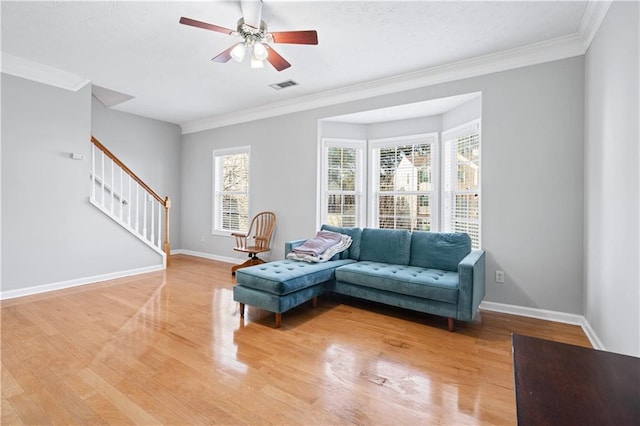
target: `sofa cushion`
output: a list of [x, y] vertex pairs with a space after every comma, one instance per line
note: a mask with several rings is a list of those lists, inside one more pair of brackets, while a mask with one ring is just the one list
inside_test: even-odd
[[413, 266], [366, 261], [362, 261], [343, 266], [335, 270], [337, 282], [344, 282], [406, 295], [450, 303], [457, 303], [459, 283], [458, 274], [454, 272], [431, 269]]
[[235, 301], [267, 310], [271, 312], [280, 313], [284, 312], [324, 293], [324, 284], [318, 284], [284, 295], [277, 295], [240, 285], [233, 286], [233, 297]]
[[280, 295], [288, 294], [335, 278], [335, 268], [355, 261], [349, 259], [318, 263], [311, 263], [293, 260], [285, 260], [270, 262], [240, 269], [236, 272], [237, 282], [240, 285], [273, 294]]
[[351, 259], [358, 260], [360, 255], [360, 251], [362, 230], [361, 228], [349, 227], [339, 227], [323, 224], [321, 230], [331, 231], [347, 235], [352, 238], [352, 242], [350, 247], [346, 250], [339, 254], [334, 257], [334, 260], [339, 259]]
[[411, 248], [410, 265], [428, 268], [439, 269], [449, 271], [458, 271], [458, 265], [471, 251], [471, 239], [466, 233], [442, 233], [418, 231], [413, 231], [411, 239]]
[[409, 263], [410, 258], [411, 240], [411, 233], [406, 230], [365, 228], [362, 232], [360, 247], [360, 255], [359, 260], [405, 265]]

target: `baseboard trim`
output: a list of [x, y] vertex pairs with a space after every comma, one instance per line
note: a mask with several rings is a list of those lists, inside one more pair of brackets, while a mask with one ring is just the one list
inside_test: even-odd
[[597, 335], [588, 322], [584, 316], [583, 318], [583, 322], [580, 324], [587, 337], [595, 349], [606, 351], [604, 344], [600, 340]]
[[239, 264], [243, 263], [243, 260], [235, 258], [223, 256], [215, 255], [208, 253], [194, 251], [190, 250], [182, 249], [178, 249], [174, 250], [171, 250], [171, 255], [177, 254], [181, 254], [203, 258], [218, 261], [235, 264]]
[[147, 273], [160, 271], [166, 269], [163, 263], [162, 265], [151, 266], [116, 272], [64, 281], [29, 287], [20, 289], [5, 291], [0, 291], [0, 300], [4, 300], [33, 295], [59, 290], [96, 283], [121, 278]]
[[561, 312], [501, 303], [486, 301], [480, 302], [480, 309], [488, 311], [503, 313], [527, 317], [580, 326], [593, 347], [599, 350], [606, 350], [604, 346], [586, 319], [583, 315], [565, 313]]
[[[600, 350], [606, 349], [585, 317], [581, 315], [501, 303], [484, 301], [479, 305], [481, 310], [503, 313], [563, 323], [580, 326], [594, 348]], [[26, 288], [6, 291], [0, 291], [0, 300], [5, 300], [38, 294], [85, 285], [142, 274], [160, 271], [166, 269], [164, 265], [156, 265], [111, 273], [40, 285]], [[182, 254], [235, 264], [243, 263], [238, 259], [189, 250], [177, 249], [171, 251], [171, 255]]]

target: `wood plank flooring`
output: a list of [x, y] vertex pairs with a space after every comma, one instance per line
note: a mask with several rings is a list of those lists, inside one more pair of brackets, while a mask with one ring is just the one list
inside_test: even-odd
[[173, 256], [170, 270], [1, 302], [2, 424], [282, 424], [507, 425], [516, 423], [514, 383], [510, 337], [512, 332], [590, 347], [580, 327], [489, 312], [481, 313], [481, 321], [468, 325], [456, 322], [456, 333], [448, 333], [446, 319], [337, 296], [321, 296], [315, 309], [308, 303], [284, 314], [282, 328], [275, 330], [273, 314], [247, 306], [245, 321], [240, 321], [238, 305], [232, 300], [233, 280], [229, 264], [181, 255]]

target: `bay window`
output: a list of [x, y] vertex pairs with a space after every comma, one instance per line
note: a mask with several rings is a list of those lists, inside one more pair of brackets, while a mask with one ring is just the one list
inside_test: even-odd
[[469, 234], [474, 248], [479, 248], [481, 236], [480, 217], [480, 119], [442, 132], [381, 139], [365, 140], [322, 139], [320, 206], [319, 222], [338, 226], [401, 229], [421, 231], [462, 232]]

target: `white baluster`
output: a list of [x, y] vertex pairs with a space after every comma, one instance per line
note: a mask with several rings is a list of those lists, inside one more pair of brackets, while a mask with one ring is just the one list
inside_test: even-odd
[[90, 192], [92, 201], [96, 202], [95, 201], [95, 190], [96, 180], [95, 159], [95, 150], [96, 148], [94, 144], [92, 144], [92, 157], [91, 174], [92, 172], [91, 181], [91, 190]]
[[145, 190], [144, 197], [144, 206], [143, 211], [144, 209], [143, 220], [143, 236], [146, 240], [147, 236], [147, 210], [148, 198], [148, 194]]
[[105, 155], [104, 151], [100, 151], [102, 152], [101, 163], [101, 187], [102, 191], [101, 200], [101, 205], [104, 209], [105, 201]]
[[114, 179], [114, 162], [115, 161], [111, 160], [111, 185], [110, 189], [111, 195], [111, 204], [110, 209], [112, 216], [114, 212], [114, 194], [115, 190]]
[[136, 184], [136, 204], [135, 213], [136, 217], [135, 222], [135, 229], [138, 234], [140, 234], [139, 223], [139, 184]]
[[120, 217], [121, 222], [123, 219], [124, 201], [123, 196], [123, 170], [124, 169], [120, 168], [120, 191], [119, 193]]
[[132, 196], [131, 198], [132, 193], [131, 186], [131, 182], [132, 178], [128, 175], [129, 176], [128, 181], [128, 226], [131, 227], [131, 212]]
[[151, 208], [151, 221], [150, 232], [150, 242], [153, 244], [155, 237], [154, 233], [155, 229], [154, 218], [155, 218], [154, 214], [154, 210], [155, 202], [153, 202], [154, 198], [153, 200], [150, 200]]
[[157, 223], [158, 231], [157, 235], [158, 237], [157, 242], [157, 246], [160, 250], [161, 248], [161, 234], [162, 236], [161, 227], [161, 219], [162, 203], [158, 203], [158, 219]]

